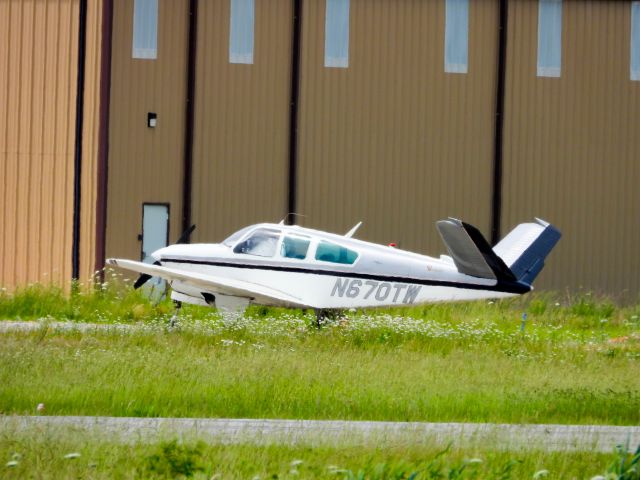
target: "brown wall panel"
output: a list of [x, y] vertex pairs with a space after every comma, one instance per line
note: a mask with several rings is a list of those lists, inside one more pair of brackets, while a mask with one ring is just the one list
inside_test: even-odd
[[640, 83], [629, 80], [630, 2], [590, 1], [565, 1], [563, 6], [562, 69], [560, 78], [541, 78], [536, 76], [537, 30], [537, 1], [515, 0], [510, 3], [508, 43], [503, 216], [502, 227], [504, 232], [523, 219], [539, 216], [552, 222], [562, 230], [564, 237], [552, 255], [538, 285], [542, 288], [575, 290], [580, 287], [617, 294], [629, 293], [636, 298], [640, 285], [640, 256], [636, 253], [640, 242], [640, 190], [636, 187], [640, 175], [638, 121], [640, 109]]
[[[181, 231], [184, 138], [186, 98], [188, 19], [188, 0], [159, 1], [157, 59], [132, 59], [133, 0], [114, 1], [110, 113], [106, 257], [140, 258], [141, 248], [136, 236], [142, 232], [142, 206], [143, 202], [170, 203], [170, 239], [177, 239]], [[147, 127], [147, 112], [157, 112], [157, 128]]]
[[71, 279], [71, 264], [73, 213], [73, 163], [78, 35], [78, 0], [20, 2], [1, 0], [0, 8], [0, 178], [0, 285], [9, 287], [39, 281], [51, 281], [64, 285]]
[[487, 235], [490, 228], [498, 6], [497, 0], [470, 1], [469, 24], [469, 61], [467, 74], [444, 73], [445, 2], [416, 0], [351, 0], [349, 68], [324, 68], [325, 1], [307, 0], [304, 4], [302, 47], [301, 100], [299, 149], [300, 155], [299, 212], [307, 216], [299, 223], [340, 232], [346, 231], [359, 220], [365, 221], [358, 237], [381, 242], [397, 242], [404, 248], [435, 254], [446, 252], [433, 225], [437, 219], [456, 216], [476, 225]]
[[279, 221], [286, 214], [289, 117], [290, 76], [292, 29], [292, 0], [255, 0], [254, 61], [252, 65], [229, 63], [230, 0], [211, 0], [199, 3], [194, 146], [193, 207], [193, 222], [199, 226], [194, 235], [194, 241], [218, 241], [241, 226], [262, 221]]

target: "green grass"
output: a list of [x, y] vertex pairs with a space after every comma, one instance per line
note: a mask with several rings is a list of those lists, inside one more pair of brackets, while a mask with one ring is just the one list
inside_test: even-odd
[[591, 329], [564, 327], [544, 314], [521, 331], [517, 313], [510, 305], [471, 304], [430, 308], [422, 319], [386, 314], [368, 315], [355, 314], [320, 330], [311, 327], [312, 317], [286, 313], [230, 319], [213, 314], [199, 318], [184, 316], [178, 330], [169, 330], [165, 317], [132, 326], [124, 333], [117, 324], [101, 332], [60, 331], [46, 326], [30, 333], [4, 333], [0, 338], [0, 413], [32, 413], [36, 405], [45, 402], [48, 414], [143, 416], [350, 419], [414, 421], [445, 421], [637, 425], [640, 421], [640, 377], [637, 373], [640, 347], [636, 324], [614, 318]]
[[154, 306], [145, 298], [144, 290], [133, 290], [129, 285], [129, 280], [112, 271], [108, 275], [112, 281], [90, 287], [74, 283], [67, 289], [52, 285], [33, 284], [19, 289], [14, 292], [9, 292], [5, 289], [0, 289], [0, 319], [10, 319], [31, 320], [45, 318], [60, 320], [83, 321], [106, 323], [118, 321], [126, 322], [150, 320], [160, 315], [171, 313], [173, 308], [170, 302], [166, 301]]
[[[80, 287], [67, 296], [61, 288], [34, 286], [12, 293], [0, 292], [0, 319], [41, 319], [37, 331], [0, 333], [0, 414], [35, 414], [38, 403], [45, 404], [44, 414], [142, 416], [342, 419], [639, 425], [640, 421], [640, 305], [619, 306], [610, 300], [585, 294], [575, 297], [539, 294], [510, 301], [435, 305], [405, 309], [354, 312], [317, 330], [311, 313], [254, 307], [242, 318], [224, 317], [209, 309], [185, 306], [176, 328], [168, 328], [173, 306], [167, 300], [152, 306], [139, 291], [123, 288], [116, 273], [96, 291]], [[173, 478], [187, 472], [199, 478], [484, 478], [588, 478], [611, 471], [609, 478], [636, 480], [638, 474], [620, 475], [622, 456], [581, 453], [505, 452], [452, 448], [443, 453], [429, 445], [326, 447], [315, 448], [278, 446], [181, 444], [121, 445], [83, 437], [80, 433], [0, 432], [0, 478]], [[54, 320], [103, 324], [104, 330], [63, 330], [55, 326]]]
[[[13, 478], [195, 478], [292, 479], [296, 478], [369, 479], [493, 479], [498, 480], [543, 478], [548, 479], [591, 478], [596, 475], [628, 470], [632, 455], [577, 452], [552, 453], [536, 451], [504, 452], [489, 449], [459, 449], [454, 446], [444, 449], [428, 445], [399, 445], [383, 448], [367, 445], [352, 447], [337, 446], [313, 447], [302, 446], [210, 445], [203, 443], [178, 443], [174, 441], [160, 443], [124, 445], [96, 441], [86, 435], [61, 432], [54, 435], [43, 435], [38, 432], [0, 432], [0, 478]], [[638, 475], [631, 473], [626, 476], [611, 473], [610, 479], [638, 480]], [[622, 459], [626, 461], [626, 467], [619, 467]]]
[[[533, 293], [519, 298], [494, 302], [477, 302], [431, 305], [409, 308], [380, 310], [376, 313], [420, 319], [440, 320], [450, 322], [475, 318], [497, 322], [507, 321], [511, 327], [519, 325], [521, 313], [528, 312], [530, 322], [540, 322], [572, 329], [578, 332], [591, 330], [604, 331], [612, 335], [617, 331], [624, 331], [626, 326], [640, 327], [640, 296], [637, 303], [620, 306], [610, 298], [595, 296], [588, 292], [574, 294]], [[155, 306], [146, 299], [144, 289], [132, 290], [130, 280], [118, 272], [108, 269], [105, 273], [106, 282], [90, 286], [79, 284], [74, 284], [65, 289], [57, 286], [35, 284], [10, 292], [0, 287], [0, 319], [16, 319], [31, 320], [44, 318], [101, 323], [152, 321], [173, 313], [172, 301], [166, 299]], [[248, 315], [276, 317], [289, 314], [288, 310], [259, 307], [251, 307]], [[186, 305], [185, 310], [187, 316], [194, 319], [207, 319], [211, 316], [210, 309]], [[375, 310], [366, 311], [375, 314]]]

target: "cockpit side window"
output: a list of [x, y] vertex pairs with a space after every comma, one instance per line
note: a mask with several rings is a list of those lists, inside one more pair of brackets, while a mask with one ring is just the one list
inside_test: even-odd
[[254, 232], [245, 240], [237, 244], [233, 251], [237, 253], [266, 257], [271, 257], [275, 255], [280, 232], [275, 230], [259, 229]]
[[346, 264], [350, 265], [354, 263], [358, 256], [356, 252], [341, 246], [321, 240], [317, 247], [315, 258], [316, 260], [334, 263]]
[[285, 258], [302, 259], [306, 258], [307, 252], [310, 244], [310, 240], [305, 238], [297, 237], [285, 236], [282, 243], [281, 248], [281, 256]]

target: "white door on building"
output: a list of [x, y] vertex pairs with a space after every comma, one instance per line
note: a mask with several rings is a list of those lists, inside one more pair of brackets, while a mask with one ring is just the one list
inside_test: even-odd
[[166, 246], [168, 242], [169, 214], [169, 204], [143, 204], [143, 211], [142, 248], [142, 261], [146, 263], [153, 263], [154, 259], [150, 255], [155, 251]]
[[[155, 251], [168, 245], [169, 223], [169, 204], [143, 204], [142, 252], [141, 255], [142, 261], [146, 263], [153, 263], [154, 259], [150, 255]], [[157, 277], [152, 277], [145, 285], [145, 290], [152, 301], [160, 301], [166, 290], [166, 283], [161, 279]]]

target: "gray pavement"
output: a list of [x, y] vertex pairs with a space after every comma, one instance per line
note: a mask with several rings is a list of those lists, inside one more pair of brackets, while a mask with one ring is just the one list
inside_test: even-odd
[[7, 434], [22, 432], [52, 435], [64, 433], [93, 435], [99, 438], [128, 443], [157, 441], [165, 439], [179, 438], [184, 440], [199, 439], [214, 443], [229, 444], [237, 443], [307, 445], [365, 445], [394, 446], [419, 444], [445, 446], [452, 442], [455, 447], [486, 447], [506, 450], [535, 449], [550, 451], [581, 451], [612, 452], [616, 445], [625, 445], [634, 450], [640, 443], [640, 427], [581, 425], [525, 425], [446, 423], [343, 421], [229, 419], [99, 417], [81, 416], [0, 416], [0, 432]]
[[140, 325], [132, 324], [107, 324], [89, 323], [66, 321], [57, 321], [45, 319], [30, 321], [8, 320], [0, 320], [0, 333], [12, 332], [16, 331], [25, 332], [36, 331], [45, 328], [55, 331], [78, 331], [86, 333], [101, 331], [108, 332], [127, 332]]

